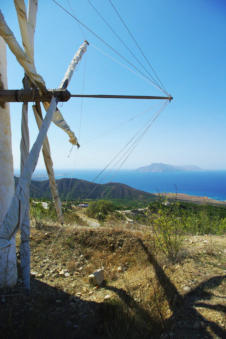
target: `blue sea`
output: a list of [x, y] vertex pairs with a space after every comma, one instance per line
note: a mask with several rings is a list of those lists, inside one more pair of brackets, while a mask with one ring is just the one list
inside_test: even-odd
[[[143, 173], [133, 170], [105, 171], [101, 174], [101, 170], [55, 170], [56, 179], [65, 178], [74, 178], [86, 180], [102, 184], [104, 183], [113, 182], [122, 183], [143, 191], [151, 193], [181, 193], [199, 196], [203, 196], [222, 201], [226, 201], [226, 171], [209, 171], [187, 172], [154, 173]], [[34, 173], [33, 180], [46, 180], [47, 176], [45, 170], [38, 170]]]

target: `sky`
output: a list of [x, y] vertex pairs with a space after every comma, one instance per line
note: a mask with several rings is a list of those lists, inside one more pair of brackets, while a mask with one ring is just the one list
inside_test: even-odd
[[[80, 149], [71, 146], [64, 132], [52, 124], [48, 134], [55, 169], [111, 168], [118, 169], [133, 169], [156, 162], [161, 162], [176, 165], [195, 165], [205, 169], [226, 169], [226, 4], [224, 0], [111, 0], [118, 11], [167, 90], [175, 98], [165, 108], [151, 126], [146, 128], [163, 105], [163, 101], [107, 100], [84, 99], [72, 98], [69, 102], [57, 104], [63, 116], [77, 136], [81, 145]], [[48, 88], [57, 88], [74, 54], [85, 39], [90, 43], [86, 53], [77, 68], [68, 88], [71, 93], [106, 94], [164, 95], [161, 91], [141, 76], [99, 39], [83, 28], [51, 0], [39, 0], [35, 41], [35, 63], [37, 71], [44, 78]], [[142, 68], [97, 14], [87, 0], [57, 0], [70, 12], [139, 69]], [[108, 0], [89, 0], [91, 2], [149, 72], [152, 71], [116, 14]], [[19, 153], [20, 133], [21, 103], [10, 104], [14, 168], [19, 169]], [[14, 55], [8, 49], [8, 89], [18, 89], [22, 87], [23, 68], [17, 63]], [[18, 41], [22, 45], [16, 13], [13, 2], [4, 0], [0, 6], [5, 19]], [[30, 140], [32, 146], [38, 132], [31, 109], [29, 115]], [[126, 153], [131, 141], [145, 128], [146, 132]], [[41, 154], [37, 168], [44, 168]]]

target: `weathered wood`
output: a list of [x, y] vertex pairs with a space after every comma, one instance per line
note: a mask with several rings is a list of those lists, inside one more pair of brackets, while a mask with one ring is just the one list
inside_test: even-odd
[[27, 28], [29, 37], [31, 54], [32, 54], [32, 58], [34, 59], [34, 37], [36, 22], [37, 11], [38, 5], [38, 0], [29, 0], [28, 6], [27, 21]]
[[[11, 138], [11, 133], [10, 118], [9, 105], [5, 104], [3, 108], [0, 104], [0, 226], [7, 212], [14, 193], [14, 177]], [[1, 245], [1, 236], [0, 238], [0, 287], [10, 287], [16, 284], [17, 280], [17, 271], [16, 250], [15, 237], [11, 238], [6, 247]], [[6, 48], [5, 42], [0, 36], [0, 86], [3, 88], [7, 88], [7, 71]]]
[[[46, 137], [43, 144], [42, 151], [45, 164], [49, 179], [51, 193], [53, 198], [57, 214], [58, 219], [61, 224], [63, 223], [63, 219], [61, 201], [59, 195], [58, 189], [56, 183], [54, 173], [53, 164], [51, 156], [50, 147], [47, 135]], [[41, 128], [43, 121], [43, 119], [41, 107], [40, 103], [35, 102], [37, 103], [36, 104], [32, 106], [35, 116], [36, 121], [39, 129]]]
[[[34, 64], [34, 36], [36, 20], [37, 10], [37, 0], [29, 0], [29, 8], [26, 14], [26, 6], [23, 0], [14, 0], [15, 5], [19, 22], [23, 45], [26, 53], [33, 62]], [[23, 279], [24, 286], [27, 292], [31, 291], [30, 290], [30, 234], [29, 195], [26, 202], [24, 202], [27, 207], [24, 217], [20, 222], [20, 237], [21, 235], [20, 252], [21, 268]], [[28, 116], [28, 103], [24, 101], [23, 105], [22, 110], [21, 133], [22, 131], [20, 148], [21, 150], [21, 173], [23, 172], [25, 163], [29, 155], [29, 139]], [[23, 81], [24, 89], [28, 90], [32, 87], [29, 78], [25, 75]]]
[[55, 97], [53, 97], [46, 115], [44, 119], [38, 135], [33, 145], [25, 164], [17, 185], [15, 193], [11, 201], [8, 211], [0, 225], [0, 248], [8, 247], [12, 238], [15, 234], [18, 228], [20, 223], [19, 221], [24, 219], [25, 214], [27, 207], [26, 202], [29, 197], [29, 189], [32, 175], [35, 169], [42, 146], [53, 117], [54, 112], [56, 109], [57, 101]]
[[[20, 222], [20, 235], [21, 239], [20, 248], [20, 252], [21, 270], [25, 289], [28, 291], [30, 290], [30, 246], [29, 242], [30, 236], [30, 218], [29, 211], [30, 207], [29, 202], [29, 196], [24, 204], [27, 206], [24, 217]], [[27, 159], [29, 154], [30, 142], [29, 136], [28, 117], [28, 103], [23, 103], [22, 108], [21, 132], [21, 141], [20, 146], [21, 156], [20, 169], [20, 173], [22, 173]], [[23, 82], [24, 89], [30, 89], [30, 82], [27, 76], [25, 75]]]
[[0, 103], [9, 102], [38, 102], [51, 101], [52, 96], [55, 96], [58, 102], [64, 102], [69, 100], [70, 98], [70, 92], [66, 90], [59, 89], [53, 90], [48, 90], [46, 93], [42, 94], [36, 89], [32, 89], [26, 90], [20, 89], [22, 90], [0, 90]]
[[45, 83], [43, 79], [36, 71], [34, 63], [32, 59], [26, 54], [17, 41], [13, 33], [8, 26], [1, 11], [0, 12], [0, 34], [3, 38], [9, 47], [12, 52], [16, 57], [21, 66], [23, 67], [30, 80], [31, 80], [35, 87], [38, 87], [43, 93], [47, 90], [46, 89]]
[[123, 99], [158, 100], [168, 100], [170, 101], [174, 98], [170, 96], [169, 97], [165, 96], [153, 96], [131, 95], [119, 95], [97, 94], [72, 94], [67, 90], [62, 89], [48, 90], [45, 94], [40, 94], [38, 90], [31, 89], [29, 90], [0, 90], [0, 104], [6, 102], [41, 102], [50, 101], [53, 94], [57, 99], [57, 101], [62, 102], [68, 101], [72, 97], [83, 98], [106, 99]]

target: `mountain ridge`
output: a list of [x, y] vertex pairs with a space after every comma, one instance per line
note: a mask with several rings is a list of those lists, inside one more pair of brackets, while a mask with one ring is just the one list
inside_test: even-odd
[[[60, 197], [63, 200], [90, 199], [119, 199], [142, 200], [150, 200], [156, 197], [154, 196], [156, 195], [133, 188], [125, 184], [117, 183], [98, 184], [83, 180], [72, 178], [64, 178], [62, 179], [56, 180]], [[30, 186], [30, 194], [31, 198], [51, 198], [51, 194], [48, 180], [40, 181], [32, 180]], [[15, 177], [15, 183], [17, 184], [19, 178]]]

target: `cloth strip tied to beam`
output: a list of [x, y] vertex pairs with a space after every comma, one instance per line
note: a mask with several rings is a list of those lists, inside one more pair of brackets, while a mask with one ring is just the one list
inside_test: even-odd
[[[12, 52], [16, 57], [21, 66], [24, 68], [25, 72], [35, 87], [39, 88], [41, 92], [47, 91], [45, 83], [43, 79], [37, 72], [34, 64], [34, 60], [30, 58], [24, 50], [21, 47], [17, 41], [13, 33], [8, 26], [5, 20], [1, 11], [0, 12], [0, 34], [8, 45]], [[53, 121], [56, 125], [65, 131], [69, 136], [69, 141], [73, 144], [78, 146], [78, 142], [76, 137], [75, 137], [74, 133], [66, 122], [61, 113], [58, 109], [54, 114]], [[27, 18], [25, 9], [24, 0], [17, 0], [16, 2], [18, 9], [18, 15], [20, 22], [21, 34], [25, 34], [22, 32], [26, 32], [25, 35], [28, 36], [30, 32], [27, 33], [27, 26], [23, 22]], [[27, 49], [28, 44], [26, 43], [26, 39], [23, 39], [23, 42]], [[49, 106], [49, 103], [45, 104], [45, 109], [47, 110]], [[30, 56], [33, 55], [33, 51], [28, 53]], [[28, 17], [28, 22], [32, 22], [31, 21]], [[31, 25], [29, 26], [31, 30]]]
[[3, 248], [8, 246], [11, 238], [16, 232], [19, 226], [18, 219], [23, 221], [26, 211], [26, 202], [29, 197], [29, 189], [31, 178], [37, 163], [40, 151], [42, 146], [52, 119], [57, 103], [55, 98], [53, 97], [51, 101], [50, 106], [44, 119], [40, 130], [37, 139], [33, 145], [25, 164], [17, 185], [15, 194], [11, 202], [10, 206], [6, 215], [0, 227], [0, 247]]
[[[34, 36], [36, 16], [37, 4], [35, 0], [29, 0], [28, 18], [26, 14], [26, 10], [24, 0], [14, 0], [16, 8], [22, 39], [26, 54], [30, 57], [34, 65], [34, 52], [33, 48], [34, 42]], [[53, 167], [53, 163], [51, 157], [49, 144], [47, 136], [46, 137], [42, 148], [44, 160], [46, 167], [49, 179], [51, 191], [55, 206], [59, 222], [62, 223], [63, 221], [61, 203], [58, 192], [57, 186], [55, 180]], [[43, 119], [40, 105], [37, 107], [38, 112], [34, 112], [37, 124], [40, 130]], [[33, 86], [27, 80], [26, 90], [30, 89]], [[26, 146], [24, 142], [21, 151], [23, 152]], [[23, 279], [26, 280], [27, 278]]]

